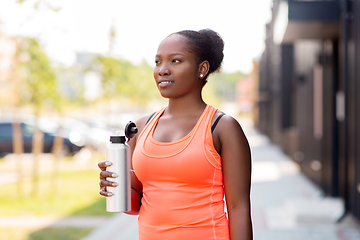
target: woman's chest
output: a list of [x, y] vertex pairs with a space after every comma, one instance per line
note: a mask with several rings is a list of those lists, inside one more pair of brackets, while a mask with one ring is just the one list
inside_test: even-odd
[[185, 137], [190, 134], [195, 127], [197, 123], [197, 118], [196, 118], [185, 117], [176, 119], [170, 118], [164, 118], [162, 119], [160, 118], [153, 131], [153, 135], [152, 136], [155, 141], [166, 143], [173, 142], [175, 142]]

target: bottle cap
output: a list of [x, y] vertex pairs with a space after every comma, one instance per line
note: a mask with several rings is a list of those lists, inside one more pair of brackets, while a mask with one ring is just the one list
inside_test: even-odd
[[110, 136], [110, 142], [113, 143], [125, 143], [126, 141], [126, 140], [125, 136]]

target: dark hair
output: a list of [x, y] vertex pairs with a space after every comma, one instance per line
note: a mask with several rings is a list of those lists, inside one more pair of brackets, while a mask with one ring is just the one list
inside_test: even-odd
[[220, 70], [222, 62], [224, 56], [223, 51], [224, 47], [224, 43], [222, 39], [218, 33], [210, 29], [203, 29], [199, 31], [187, 30], [183, 30], [172, 34], [178, 34], [187, 38], [189, 41], [187, 48], [188, 51], [193, 53], [197, 56], [197, 60], [199, 64], [205, 60], [209, 62], [210, 68], [208, 73], [203, 80], [206, 82], [207, 77], [212, 73]]

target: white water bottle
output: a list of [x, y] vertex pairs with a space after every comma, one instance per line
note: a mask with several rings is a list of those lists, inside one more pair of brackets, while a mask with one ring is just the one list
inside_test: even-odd
[[125, 212], [131, 210], [131, 189], [130, 168], [130, 164], [127, 155], [128, 147], [125, 136], [111, 136], [110, 139], [111, 143], [107, 145], [106, 150], [106, 160], [112, 163], [111, 167], [107, 167], [107, 171], [112, 172], [117, 174], [119, 176], [116, 178], [107, 178], [108, 181], [116, 182], [119, 185], [116, 187], [107, 187], [107, 191], [111, 192], [115, 195], [106, 198], [106, 211], [111, 212]]

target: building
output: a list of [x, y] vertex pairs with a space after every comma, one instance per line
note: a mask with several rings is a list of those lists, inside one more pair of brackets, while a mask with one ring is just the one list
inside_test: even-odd
[[[93, 70], [88, 70], [84, 72], [80, 72], [77, 77], [79, 81], [80, 81], [84, 88], [84, 98], [87, 100], [94, 100], [98, 98], [102, 95], [102, 90], [101, 77], [97, 71]], [[82, 68], [86, 68], [90, 66], [95, 57], [95, 54], [94, 54], [82, 52], [76, 54], [76, 64], [82, 67]], [[99, 66], [96, 67], [100, 68]]]
[[318, 0], [314, 1], [288, 0], [274, 0], [272, 11], [272, 19], [266, 26], [267, 37], [265, 41], [266, 47], [260, 60], [259, 75], [258, 128], [270, 137], [272, 141], [280, 145], [287, 154], [298, 163], [302, 171], [329, 196], [344, 198], [347, 212], [360, 219], [360, 85], [360, 0]]
[[258, 98], [258, 82], [259, 84], [258, 69], [259, 63], [256, 59], [253, 62], [253, 69], [250, 74], [239, 79], [236, 84], [236, 102], [238, 107], [241, 114], [249, 114], [249, 118], [250, 116], [255, 124], [258, 120], [258, 111], [256, 102]]

